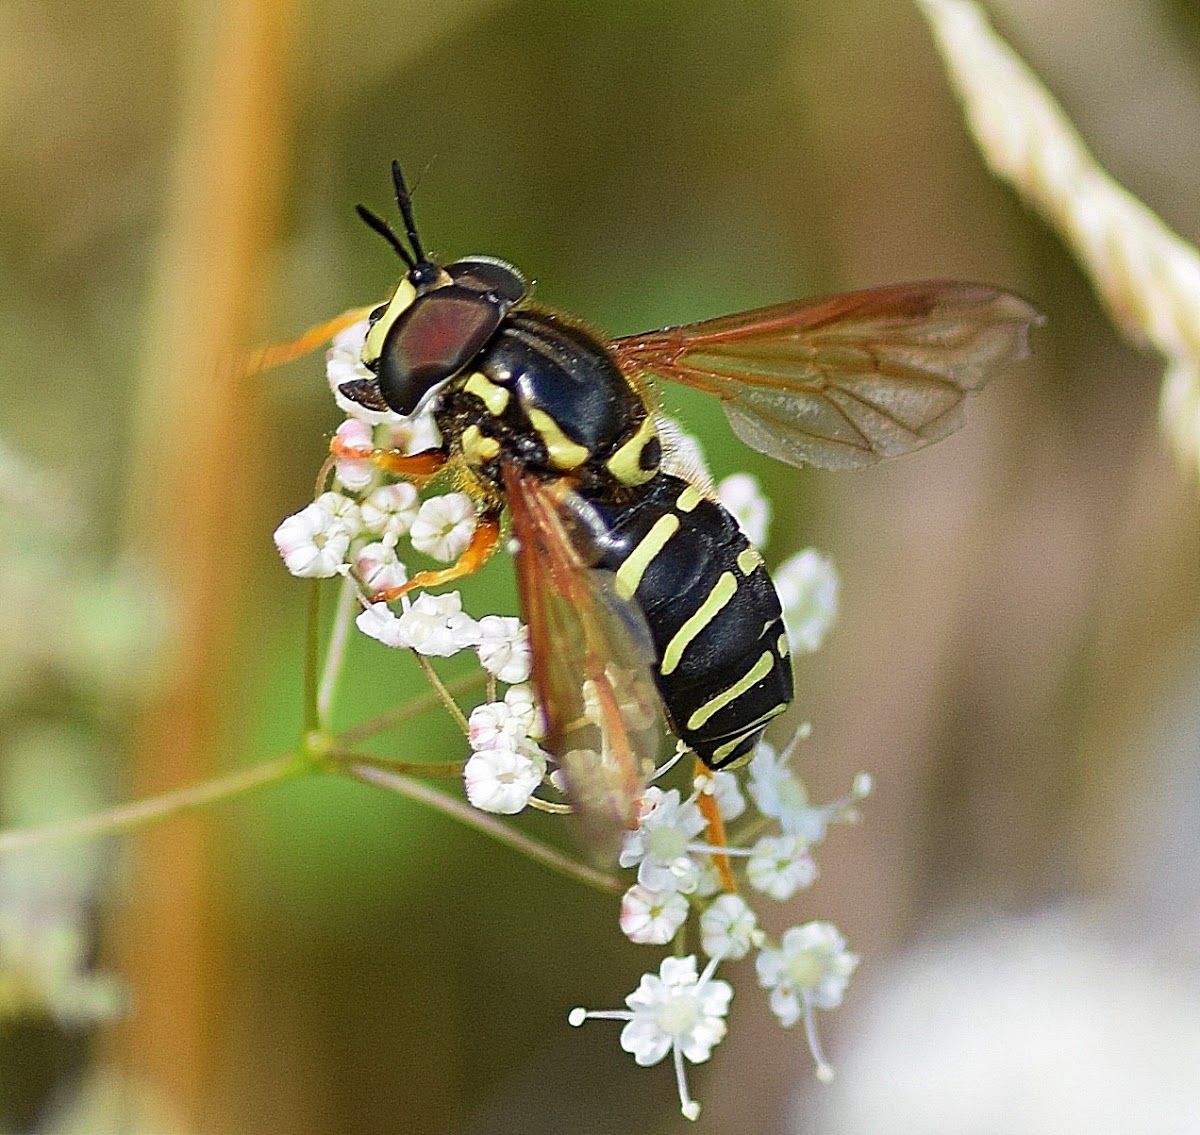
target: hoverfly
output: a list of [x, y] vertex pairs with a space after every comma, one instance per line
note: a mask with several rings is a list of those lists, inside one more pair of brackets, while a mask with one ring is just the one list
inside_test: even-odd
[[[992, 287], [948, 281], [902, 285], [790, 303], [608, 341], [567, 316], [531, 302], [526, 280], [513, 265], [486, 255], [440, 264], [427, 255], [416, 230], [411, 199], [398, 163], [392, 163], [394, 190], [409, 245], [362, 205], [358, 213], [397, 253], [407, 270], [388, 300], [371, 311], [361, 359], [371, 378], [345, 383], [340, 392], [365, 408], [408, 415], [429, 409], [441, 433], [441, 447], [410, 455], [388, 450], [349, 451], [398, 476], [422, 480], [450, 466], [477, 504], [479, 523], [467, 551], [446, 570], [423, 572], [374, 600], [451, 582], [476, 570], [497, 546], [504, 509], [510, 514], [522, 612], [531, 637], [534, 689], [547, 720], [546, 748], [562, 763], [578, 810], [626, 824], [649, 770], [663, 709], [674, 735], [710, 769], [729, 769], [748, 760], [766, 727], [793, 699], [793, 678], [779, 599], [762, 560], [731, 516], [672, 454], [668, 434], [655, 410], [649, 379], [674, 381], [718, 396], [737, 435], [754, 448], [790, 464], [852, 469], [918, 449], [958, 429], [964, 395], [1026, 352], [1029, 329], [1040, 317], [1022, 298]], [[265, 361], [285, 361], [361, 318], [361, 309], [327, 323]]]

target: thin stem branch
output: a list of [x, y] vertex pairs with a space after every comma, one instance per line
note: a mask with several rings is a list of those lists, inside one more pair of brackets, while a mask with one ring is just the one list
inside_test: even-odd
[[462, 712], [451, 693], [432, 665], [426, 657], [415, 651], [411, 651], [415, 658], [444, 705], [454, 718], [465, 737], [469, 732], [469, 726], [467, 718]]
[[[0, 832], [0, 854], [45, 844], [62, 843], [132, 831], [305, 774], [330, 769], [340, 772], [350, 763], [375, 764], [382, 768], [432, 777], [461, 777], [463, 762], [407, 762], [349, 752], [351, 745], [442, 705], [445, 697], [432, 692], [373, 720], [347, 730], [323, 746], [317, 738], [306, 755], [288, 753], [233, 773], [142, 800], [122, 804], [78, 818]], [[447, 690], [465, 690], [482, 680], [475, 674], [451, 683]]]
[[190, 812], [214, 803], [234, 798], [312, 771], [313, 766], [291, 754], [285, 754], [266, 762], [172, 792], [121, 805], [74, 819], [49, 823], [0, 833], [0, 854], [53, 843], [62, 843], [130, 831]]
[[620, 880], [574, 860], [553, 848], [521, 833], [508, 825], [410, 777], [363, 765], [345, 768], [346, 775], [363, 782], [387, 789], [436, 809], [488, 835], [519, 852], [564, 875], [608, 893], [618, 893], [624, 889]]
[[320, 581], [314, 579], [310, 586], [306, 620], [303, 671], [303, 727], [306, 735], [313, 733], [320, 727], [320, 713], [318, 699], [318, 682], [320, 623]]
[[345, 658], [352, 612], [356, 604], [358, 591], [356, 582], [348, 577], [343, 580], [339, 594], [322, 674], [316, 696], [317, 714], [320, 727], [327, 727], [334, 696]]
[[327, 754], [327, 759], [338, 766], [337, 771], [344, 772], [352, 766], [363, 766], [403, 775], [439, 779], [457, 779], [462, 777], [465, 761], [406, 761], [335, 749]]
[[337, 734], [336, 739], [340, 747], [348, 747], [393, 728], [409, 719], [446, 703], [446, 696], [450, 696], [451, 704], [455, 694], [464, 693], [478, 686], [483, 680], [479, 673], [471, 673], [443, 685], [444, 693], [431, 692], [367, 721], [351, 727]]

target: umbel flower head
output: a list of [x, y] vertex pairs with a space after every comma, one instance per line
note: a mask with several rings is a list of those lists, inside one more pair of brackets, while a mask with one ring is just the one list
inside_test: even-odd
[[[871, 781], [861, 776], [845, 796], [829, 804], [814, 804], [790, 761], [806, 727], [782, 753], [762, 742], [745, 770], [681, 776], [685, 747], [661, 767], [638, 801], [636, 822], [623, 836], [617, 865], [630, 873], [615, 920], [630, 942], [660, 948], [686, 940], [697, 943], [705, 960], [678, 948], [644, 973], [622, 1010], [571, 1012], [571, 1024], [602, 1018], [624, 1021], [619, 1044], [642, 1066], [656, 1065], [671, 1055], [682, 1113], [693, 1120], [701, 1111], [688, 1086], [685, 1066], [705, 1062], [725, 1035], [733, 987], [714, 975], [719, 964], [752, 958], [759, 981], [784, 1028], [802, 1020], [819, 1076], [830, 1074], [816, 1033], [815, 1012], [839, 1005], [857, 961], [835, 927], [819, 921], [792, 927], [776, 945], [762, 929], [759, 903], [792, 900], [817, 878], [814, 851], [834, 824], [854, 822]], [[449, 704], [464, 730], [462, 773], [467, 802], [479, 811], [506, 818], [533, 808], [552, 813], [570, 810], [561, 767], [544, 747], [545, 725], [530, 682], [533, 665], [528, 630], [511, 612], [469, 612], [458, 590], [395, 592], [416, 574], [415, 558], [451, 564], [469, 547], [479, 521], [469, 494], [418, 487], [390, 476], [365, 455], [378, 448], [412, 455], [441, 443], [428, 405], [413, 417], [366, 409], [340, 395], [340, 385], [370, 378], [360, 362], [365, 321], [339, 335], [327, 358], [329, 381], [346, 416], [332, 444], [331, 488], [280, 525], [274, 537], [289, 572], [306, 578], [340, 578], [360, 607], [353, 622], [367, 638], [428, 660], [474, 653], [487, 693], [470, 708]], [[830, 561], [810, 548], [787, 560], [775, 573], [791, 650], [816, 650], [837, 615], [837, 576]], [[754, 544], [766, 545], [771, 511], [753, 476], [736, 474], [713, 488], [698, 445], [672, 425], [662, 428], [674, 469], [722, 501]]]

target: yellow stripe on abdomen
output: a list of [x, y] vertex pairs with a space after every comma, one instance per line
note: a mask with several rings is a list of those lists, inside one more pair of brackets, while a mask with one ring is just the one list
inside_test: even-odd
[[617, 570], [615, 580], [616, 591], [624, 600], [632, 599], [644, 574], [654, 559], [680, 527], [680, 520], [672, 513], [667, 513], [658, 519]]
[[768, 651], [763, 653], [747, 673], [735, 683], [716, 695], [696, 710], [689, 718], [685, 726], [690, 730], [697, 730], [713, 716], [749, 690], [768, 675], [775, 665], [775, 658], [772, 652]]
[[701, 605], [685, 622], [670, 640], [663, 654], [660, 671], [664, 675], [670, 674], [677, 668], [688, 645], [716, 616], [736, 594], [738, 583], [732, 572], [724, 572], [718, 579]]

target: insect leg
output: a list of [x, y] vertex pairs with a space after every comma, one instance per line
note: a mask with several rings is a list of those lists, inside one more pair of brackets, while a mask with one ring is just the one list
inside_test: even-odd
[[[697, 804], [707, 824], [706, 843], [712, 847], [721, 848], [728, 847], [723, 822], [715, 796], [702, 788], [698, 797]], [[716, 853], [712, 857], [722, 890], [728, 893], [736, 893], [736, 885], [728, 856]], [[695, 776], [697, 780], [703, 780], [705, 788], [714, 774], [697, 758], [695, 762]]]
[[447, 451], [442, 449], [429, 449], [413, 454], [403, 454], [397, 450], [348, 446], [336, 434], [330, 442], [330, 452], [337, 459], [345, 458], [367, 460], [382, 470], [418, 483], [433, 477], [443, 469], [449, 458]]
[[480, 569], [490, 556], [497, 546], [500, 530], [500, 510], [489, 510], [480, 516], [469, 544], [457, 561], [445, 569], [418, 572], [404, 584], [375, 593], [371, 598], [375, 602], [388, 602], [412, 590], [438, 587], [471, 574]]
[[238, 369], [241, 374], [248, 376], [285, 364], [317, 349], [334, 338], [341, 331], [367, 317], [373, 309], [369, 306], [353, 309], [313, 327], [295, 340], [272, 344], [248, 352], [239, 360]]

